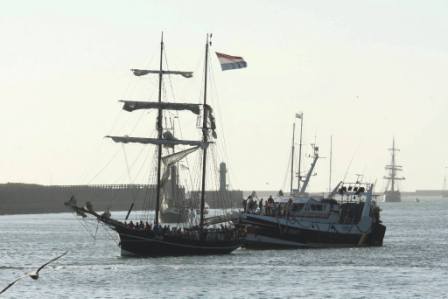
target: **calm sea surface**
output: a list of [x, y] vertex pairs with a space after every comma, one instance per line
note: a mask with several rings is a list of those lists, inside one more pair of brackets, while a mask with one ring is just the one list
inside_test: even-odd
[[265, 251], [236, 250], [232, 255], [203, 257], [137, 258], [122, 258], [117, 244], [117, 237], [114, 233], [92, 223], [85, 229], [82, 222], [72, 214], [0, 216], [0, 289], [21, 275], [68, 249], [69, 254], [41, 271], [39, 280], [23, 279], [3, 294], [5, 298], [301, 298], [448, 298], [448, 199], [421, 198], [419, 204], [412, 199], [399, 203], [382, 203], [382, 218], [387, 227], [384, 246], [377, 248], [326, 249]]

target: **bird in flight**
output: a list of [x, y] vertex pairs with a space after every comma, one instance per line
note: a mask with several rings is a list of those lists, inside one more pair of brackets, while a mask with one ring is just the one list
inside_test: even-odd
[[39, 272], [45, 267], [49, 264], [59, 259], [68, 253], [68, 251], [65, 251], [64, 253], [50, 260], [44, 264], [42, 265], [35, 271], [30, 272], [18, 278], [9, 284], [2, 290], [1, 289], [0, 294], [4, 293], [5, 291], [11, 287], [16, 283], [22, 279], [28, 277], [28, 276], [32, 278], [33, 280], [37, 280], [39, 277]]

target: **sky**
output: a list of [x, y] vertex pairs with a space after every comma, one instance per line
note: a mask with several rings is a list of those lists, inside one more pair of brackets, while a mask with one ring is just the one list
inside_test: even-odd
[[246, 69], [222, 72], [215, 57], [211, 56], [210, 100], [217, 114], [222, 160], [227, 161], [231, 188], [247, 190], [268, 190], [289, 189], [288, 168], [291, 150], [292, 126], [297, 112], [304, 112], [303, 140], [304, 148], [303, 170], [309, 167], [310, 143], [317, 143], [321, 154], [309, 191], [324, 191], [328, 190], [330, 137], [333, 137], [333, 183], [343, 179], [354, 180], [356, 174], [363, 174], [366, 181], [376, 182], [379, 189], [384, 187], [385, 166], [390, 160], [389, 148], [394, 137], [399, 150], [397, 158], [406, 178], [401, 184], [401, 190], [440, 189], [448, 166], [448, 143], [446, 137], [448, 102], [448, 1], [363, 0], [315, 1], [190, 1], [18, 1], [0, 1], [0, 35], [2, 39], [0, 50], [0, 124], [2, 139], [0, 150], [0, 183], [19, 182], [46, 184], [87, 184], [145, 182], [136, 172], [126, 176], [126, 158], [140, 164], [140, 158], [133, 158], [142, 148], [136, 147], [127, 150], [103, 137], [109, 134], [147, 133], [154, 130], [154, 114], [143, 112], [132, 114], [121, 110], [118, 100], [155, 100], [157, 93], [157, 78], [136, 78], [129, 73], [130, 68], [158, 68], [160, 33], [164, 32], [167, 62], [171, 68], [196, 72], [193, 80], [175, 79], [166, 83], [167, 96], [179, 101], [201, 101], [203, 53], [206, 33], [213, 33], [212, 50], [244, 57], [248, 64]]

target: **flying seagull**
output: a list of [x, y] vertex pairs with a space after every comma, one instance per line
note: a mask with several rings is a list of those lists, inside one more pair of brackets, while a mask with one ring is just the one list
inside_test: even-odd
[[50, 260], [41, 266], [35, 271], [30, 272], [18, 278], [12, 282], [2, 290], [0, 292], [1, 295], [3, 293], [17, 282], [22, 279], [28, 276], [32, 278], [33, 280], [37, 280], [39, 277], [39, 272], [45, 267], [49, 264], [59, 259], [68, 253], [68, 251], [65, 251], [64, 253]]

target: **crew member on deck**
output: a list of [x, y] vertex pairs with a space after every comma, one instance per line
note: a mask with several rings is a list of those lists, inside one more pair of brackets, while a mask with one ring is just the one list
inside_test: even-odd
[[247, 202], [247, 204], [248, 212], [251, 213], [253, 212], [253, 208], [254, 202], [252, 195], [249, 195]]
[[270, 195], [267, 201], [266, 208], [266, 213], [268, 216], [272, 215], [272, 210], [274, 205], [274, 201], [272, 197], [272, 195]]
[[245, 214], [247, 211], [247, 200], [245, 199], [243, 199], [242, 203], [244, 211]]

